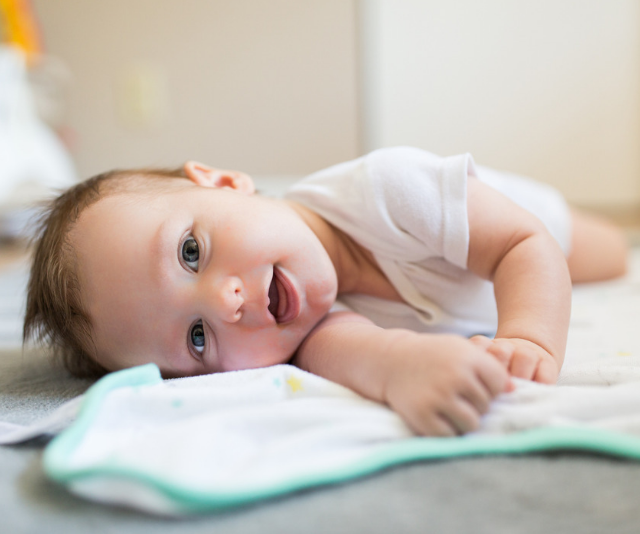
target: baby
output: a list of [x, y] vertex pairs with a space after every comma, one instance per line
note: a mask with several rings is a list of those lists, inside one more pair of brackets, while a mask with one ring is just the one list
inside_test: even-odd
[[41, 221], [29, 284], [24, 337], [48, 341], [72, 373], [86, 377], [154, 361], [168, 378], [269, 366], [288, 362], [346, 386], [397, 411], [418, 434], [441, 436], [457, 435], [474, 430], [494, 397], [513, 388], [510, 376], [554, 384], [563, 361], [570, 313], [571, 283], [619, 277], [625, 270], [626, 244], [620, 232], [606, 222], [571, 211], [556, 191], [547, 186], [473, 165], [470, 155], [441, 158], [415, 148], [387, 148], [311, 175], [294, 186], [282, 200], [257, 195], [249, 175], [192, 162], [177, 170], [145, 169], [104, 173], [72, 188], [53, 201]]

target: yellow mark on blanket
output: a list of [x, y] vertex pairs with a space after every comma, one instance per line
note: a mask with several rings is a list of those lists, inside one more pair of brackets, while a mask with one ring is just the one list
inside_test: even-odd
[[301, 380], [293, 376], [290, 376], [286, 381], [287, 383], [290, 387], [292, 392], [301, 391], [303, 390], [302, 384]]
[[631, 352], [620, 351], [616, 354], [619, 356], [627, 357], [632, 355]]

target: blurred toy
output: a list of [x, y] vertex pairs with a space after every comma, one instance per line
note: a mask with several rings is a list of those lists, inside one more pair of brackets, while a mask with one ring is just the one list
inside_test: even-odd
[[51, 194], [53, 190], [64, 188], [76, 182], [76, 174], [72, 162], [60, 140], [38, 114], [27, 74], [27, 65], [29, 58], [34, 67], [42, 57], [39, 35], [33, 12], [27, 0], [0, 0], [0, 20], [4, 44], [0, 45], [0, 239], [17, 238], [24, 234], [27, 222], [32, 213], [33, 204]]
[[38, 56], [42, 53], [40, 34], [35, 15], [30, 3], [26, 0], [0, 0], [0, 23], [2, 27], [3, 42], [16, 47], [23, 51], [29, 64], [36, 60]]

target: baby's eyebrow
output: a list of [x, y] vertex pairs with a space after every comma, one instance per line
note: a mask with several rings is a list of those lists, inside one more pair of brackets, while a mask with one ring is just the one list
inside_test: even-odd
[[157, 278], [157, 282], [161, 282], [166, 281], [169, 277], [169, 267], [173, 258], [172, 255], [177, 249], [177, 244], [173, 243], [171, 233], [169, 229], [170, 225], [170, 220], [165, 220], [159, 226], [152, 238], [150, 249], [152, 267], [152, 271]]

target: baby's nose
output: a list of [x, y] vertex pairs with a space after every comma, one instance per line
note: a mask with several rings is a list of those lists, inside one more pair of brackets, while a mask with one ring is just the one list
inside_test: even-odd
[[243, 312], [242, 307], [244, 303], [243, 288], [242, 281], [236, 277], [227, 277], [219, 282], [214, 299], [214, 305], [218, 315], [223, 321], [230, 322], [237, 322], [242, 316]]

